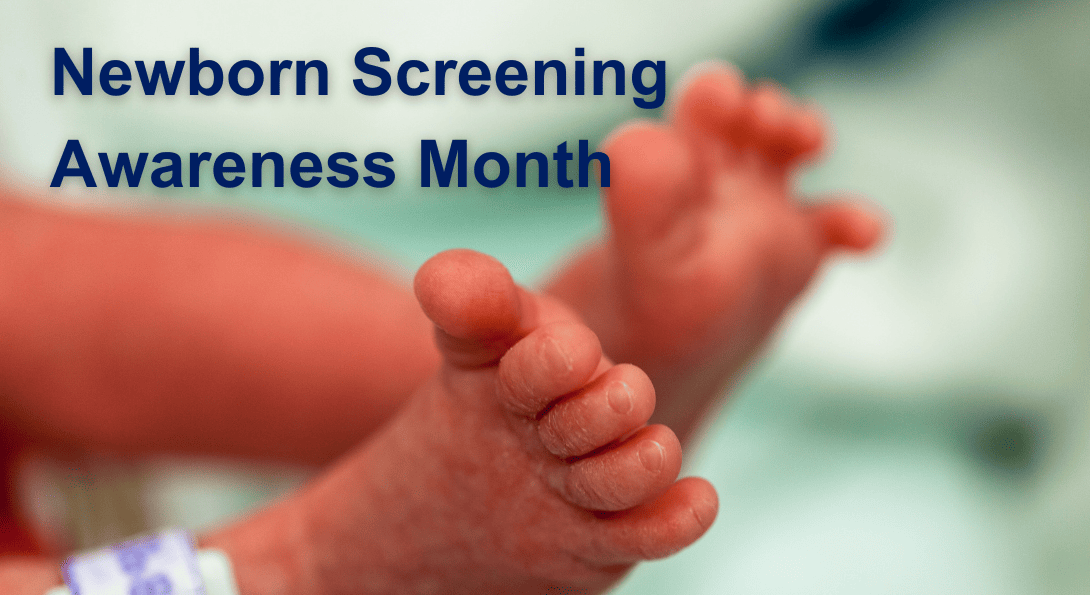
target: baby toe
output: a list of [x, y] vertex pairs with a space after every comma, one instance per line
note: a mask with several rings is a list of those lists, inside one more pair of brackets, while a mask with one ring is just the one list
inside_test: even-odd
[[528, 417], [535, 417], [560, 397], [578, 390], [589, 381], [602, 361], [601, 346], [596, 335], [582, 324], [571, 322], [555, 322], [538, 328], [514, 345], [500, 360], [497, 376], [497, 393], [505, 406], [514, 413]]
[[811, 160], [817, 157], [823, 150], [826, 144], [828, 134], [824, 116], [817, 107], [807, 105], [793, 108], [787, 119], [780, 151], [782, 160], [789, 164]]
[[634, 509], [603, 516], [599, 520], [601, 530], [596, 533], [595, 551], [587, 553], [602, 564], [629, 564], [645, 560], [659, 559], [673, 554], [694, 542], [705, 533], [715, 519], [718, 509], [718, 500], [714, 488], [705, 480], [698, 478], [685, 478], [675, 483], [661, 496]]
[[713, 62], [695, 67], [687, 75], [678, 99], [672, 109], [671, 120], [685, 131], [698, 134], [730, 137], [737, 128], [743, 116], [744, 81], [737, 68], [718, 62]]
[[875, 207], [865, 204], [858, 199], [852, 200], [842, 198], [834, 200], [828, 200], [810, 208], [809, 215], [826, 249], [840, 248], [855, 252], [866, 252], [875, 246], [881, 239], [886, 227], [881, 212]]
[[761, 82], [754, 87], [746, 99], [745, 119], [743, 144], [774, 159], [780, 157], [788, 135], [793, 109], [785, 92], [778, 86], [769, 82]]
[[559, 402], [542, 417], [539, 424], [539, 431], [543, 444], [553, 454], [562, 458], [581, 456], [621, 439], [646, 424], [655, 408], [655, 392], [650, 380], [639, 368], [622, 363], [608, 370], [574, 395]]
[[660, 424], [643, 428], [619, 445], [555, 469], [549, 478], [552, 485], [564, 499], [576, 506], [595, 511], [616, 511], [629, 509], [649, 501], [666, 491], [678, 476], [682, 460], [680, 443], [672, 431]]

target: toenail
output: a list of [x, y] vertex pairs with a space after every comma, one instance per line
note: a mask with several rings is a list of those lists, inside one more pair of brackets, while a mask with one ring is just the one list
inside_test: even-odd
[[637, 454], [640, 461], [648, 471], [657, 472], [663, 468], [665, 461], [665, 450], [663, 446], [657, 442], [652, 440], [645, 440], [640, 443], [638, 447]]
[[551, 336], [546, 336], [542, 346], [544, 356], [550, 360], [556, 366], [568, 372], [573, 371], [573, 364], [571, 354], [556, 339]]
[[619, 414], [629, 414], [634, 408], [634, 401], [631, 387], [623, 382], [616, 382], [611, 384], [607, 388], [607, 397], [609, 404], [614, 411]]
[[710, 527], [711, 523], [715, 518], [707, 513], [707, 508], [703, 509], [704, 513], [702, 515], [700, 510], [696, 507], [691, 507], [690, 510], [699, 527], [705, 530]]

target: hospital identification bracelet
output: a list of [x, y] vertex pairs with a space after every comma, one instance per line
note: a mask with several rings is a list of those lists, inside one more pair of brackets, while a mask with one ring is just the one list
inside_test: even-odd
[[153, 535], [140, 537], [120, 543], [70, 556], [61, 567], [66, 585], [51, 589], [45, 595], [238, 595], [230, 561], [223, 551], [211, 549], [196, 551], [193, 538], [184, 530], [170, 529]]

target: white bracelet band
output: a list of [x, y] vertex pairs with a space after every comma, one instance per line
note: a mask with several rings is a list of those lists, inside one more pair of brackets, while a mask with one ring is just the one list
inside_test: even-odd
[[152, 536], [140, 538], [72, 556], [65, 561], [61, 568], [67, 585], [51, 589], [45, 595], [238, 595], [230, 561], [223, 551], [211, 549], [194, 552], [192, 539], [186, 531], [168, 530]]

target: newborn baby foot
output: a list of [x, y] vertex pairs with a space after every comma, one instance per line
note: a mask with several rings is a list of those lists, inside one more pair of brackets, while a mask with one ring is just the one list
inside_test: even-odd
[[680, 443], [668, 427], [645, 425], [654, 408], [654, 391], [647, 377], [633, 365], [613, 365], [603, 358], [597, 337], [556, 303], [517, 288], [502, 265], [489, 257], [465, 250], [442, 253], [423, 265], [414, 282], [420, 304], [436, 326], [436, 339], [445, 360], [440, 370], [386, 427], [300, 497], [281, 506], [292, 508], [307, 552], [295, 566], [303, 568], [305, 592], [353, 595], [360, 593], [598, 593], [617, 581], [634, 562], [667, 556], [695, 541], [710, 525], [718, 509], [714, 489], [705, 481], [693, 478], [676, 481], [681, 463]]
[[825, 133], [819, 116], [814, 109], [795, 104], [783, 91], [767, 83], [748, 89], [735, 71], [715, 64], [693, 74], [666, 123], [639, 122], [622, 127], [604, 144], [611, 163], [611, 186], [604, 190], [609, 231], [605, 243], [582, 258], [552, 285], [552, 292], [575, 306], [602, 339], [606, 354], [638, 365], [650, 375], [660, 395], [656, 417], [684, 437], [709, 403], [766, 338], [786, 307], [803, 289], [825, 257], [838, 248], [864, 252], [877, 242], [882, 227], [877, 218], [859, 207], [839, 201], [808, 207], [797, 200], [791, 179], [797, 168], [823, 150]]

